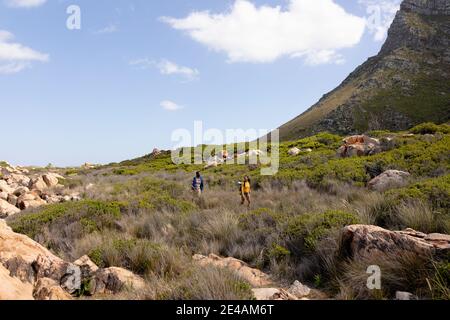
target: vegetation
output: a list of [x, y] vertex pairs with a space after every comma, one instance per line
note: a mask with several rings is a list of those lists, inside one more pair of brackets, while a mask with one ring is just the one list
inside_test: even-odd
[[[206, 187], [203, 198], [194, 198], [189, 187], [193, 173], [201, 167], [197, 165], [176, 167], [171, 163], [169, 152], [90, 170], [70, 170], [71, 174], [65, 183], [68, 188], [80, 192], [85, 201], [58, 204], [20, 213], [9, 218], [8, 222], [15, 231], [28, 235], [71, 262], [86, 253], [99, 267], [117, 266], [126, 268], [144, 277], [149, 283], [148, 289], [139, 293], [139, 298], [160, 299], [250, 299], [252, 295], [249, 285], [243, 280], [225, 270], [201, 267], [192, 262], [192, 254], [215, 254], [235, 257], [272, 275], [279, 283], [288, 285], [296, 279], [326, 292], [329, 296], [346, 299], [365, 298], [390, 298], [399, 290], [410, 291], [424, 298], [448, 299], [448, 264], [447, 260], [423, 261], [408, 256], [393, 257], [387, 261], [342, 261], [338, 259], [340, 230], [344, 226], [357, 223], [378, 225], [393, 230], [410, 227], [423, 232], [450, 233], [450, 135], [445, 126], [426, 124], [411, 129], [414, 135], [381, 131], [371, 133], [383, 141], [383, 152], [372, 156], [341, 159], [335, 155], [343, 137], [327, 133], [280, 144], [280, 172], [274, 177], [260, 177], [259, 169], [245, 164], [225, 165], [203, 171]], [[382, 193], [367, 190], [366, 182], [387, 169], [405, 170], [413, 174], [409, 185]], [[250, 174], [254, 188], [252, 209], [241, 207], [236, 184], [243, 174]], [[367, 264], [378, 264], [384, 268], [383, 291], [368, 291], [365, 286]], [[297, 156], [287, 155], [292, 146], [303, 151]]]

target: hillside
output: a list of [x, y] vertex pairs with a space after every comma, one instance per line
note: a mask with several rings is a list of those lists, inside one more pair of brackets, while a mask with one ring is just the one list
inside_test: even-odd
[[378, 55], [369, 59], [352, 73], [334, 90], [322, 97], [319, 102], [301, 115], [280, 127], [280, 136], [282, 140], [291, 140], [325, 131], [342, 134], [352, 134], [374, 130], [403, 130], [426, 121], [444, 123], [450, 119], [450, 3], [445, 0], [404, 0], [389, 30], [387, 39]]
[[[26, 201], [30, 193], [39, 200], [6, 213], [6, 223], [0, 222], [0, 288], [12, 287], [29, 299], [253, 299], [394, 299], [403, 291], [411, 292], [406, 297], [450, 299], [450, 270], [448, 260], [450, 245], [450, 160], [448, 152], [450, 143], [450, 126], [427, 123], [405, 132], [378, 131], [369, 133], [380, 145], [376, 152], [365, 155], [342, 157], [336, 151], [341, 149], [343, 136], [322, 133], [280, 145], [280, 172], [275, 176], [259, 176], [260, 165], [238, 164], [213, 166], [195, 165], [174, 166], [169, 152], [156, 151], [142, 158], [95, 168], [10, 168], [6, 162], [3, 166], [0, 188], [9, 204], [14, 193], [25, 192], [17, 202]], [[252, 177], [251, 207], [241, 206], [236, 184], [246, 173]], [[382, 290], [367, 290], [367, 269], [368, 265], [379, 265], [382, 270]], [[194, 197], [190, 189], [193, 175], [198, 168], [202, 170], [206, 190], [200, 198]], [[82, 287], [70, 286], [64, 270], [68, 266], [84, 269]], [[35, 184], [49, 175], [47, 169], [60, 176], [54, 186]], [[58, 194], [67, 195], [76, 194], [77, 198], [56, 197], [56, 203], [39, 203]], [[29, 185], [25, 175], [35, 182]], [[28, 184], [29, 189], [17, 184]]]

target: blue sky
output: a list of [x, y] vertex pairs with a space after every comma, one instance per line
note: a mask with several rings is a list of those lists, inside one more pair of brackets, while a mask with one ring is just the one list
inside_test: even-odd
[[[194, 120], [202, 120], [207, 128], [229, 129], [236, 128], [273, 129], [305, 111], [323, 95], [338, 85], [353, 69], [378, 52], [398, 1], [372, 0], [351, 1], [343, 0], [236, 0], [219, 1], [205, 0], [135, 1], [115, 0], [0, 0], [0, 120], [3, 139], [0, 150], [0, 158], [15, 164], [30, 165], [44, 165], [51, 163], [61, 166], [79, 165], [83, 163], [106, 163], [128, 159], [147, 154], [155, 147], [172, 148], [171, 133], [178, 128], [192, 129]], [[81, 10], [81, 30], [68, 30], [66, 8], [77, 4]], [[370, 15], [374, 8], [380, 10], [380, 18], [375, 26]]]

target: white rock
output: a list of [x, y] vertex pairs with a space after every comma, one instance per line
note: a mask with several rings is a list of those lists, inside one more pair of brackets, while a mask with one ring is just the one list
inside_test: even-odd
[[304, 285], [298, 281], [296, 280], [291, 286], [288, 290], [288, 292], [299, 298], [305, 297], [309, 295], [311, 293], [311, 289], [308, 286]]
[[382, 192], [391, 188], [400, 187], [404, 186], [407, 182], [410, 176], [409, 172], [405, 172], [396, 170], [387, 170], [380, 175], [369, 181], [368, 185], [369, 189], [378, 191]]
[[296, 147], [289, 149], [288, 154], [292, 156], [295, 156], [297, 155], [302, 151]]

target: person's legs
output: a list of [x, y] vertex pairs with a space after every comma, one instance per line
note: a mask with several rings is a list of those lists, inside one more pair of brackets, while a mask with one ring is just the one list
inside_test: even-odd
[[250, 198], [250, 194], [248, 192], [247, 194], [246, 192], [245, 197], [248, 203], [248, 207], [250, 207], [251, 202]]
[[241, 193], [241, 205], [244, 205], [245, 204], [245, 200], [244, 193]]

